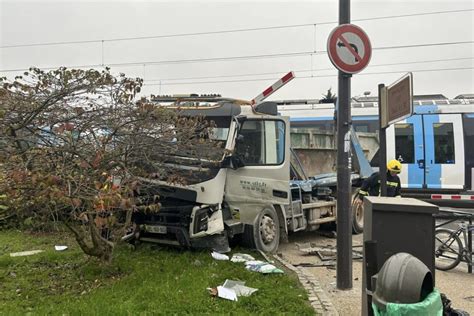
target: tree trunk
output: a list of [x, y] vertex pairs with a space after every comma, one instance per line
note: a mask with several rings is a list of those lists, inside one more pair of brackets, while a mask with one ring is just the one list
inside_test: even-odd
[[[84, 229], [79, 229], [71, 223], [67, 221], [63, 221], [66, 227], [73, 233], [78, 244], [85, 254], [98, 258], [103, 262], [110, 263], [112, 259], [112, 252], [114, 247], [114, 243], [101, 237], [98, 229], [95, 225], [94, 221], [89, 220], [87, 224], [89, 232]], [[87, 235], [89, 235], [93, 243], [91, 244], [87, 242]]]

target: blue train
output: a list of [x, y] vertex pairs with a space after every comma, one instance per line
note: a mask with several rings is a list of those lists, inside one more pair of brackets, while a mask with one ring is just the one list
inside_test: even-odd
[[[460, 200], [474, 205], [474, 168], [474, 95], [462, 95], [452, 99], [448, 99], [439, 94], [430, 98], [423, 96], [414, 96], [414, 113], [411, 117], [391, 125], [387, 130], [387, 157], [394, 157], [401, 161], [404, 168], [400, 176], [405, 196], [429, 197], [433, 199], [450, 200]], [[321, 104], [316, 100], [295, 100], [293, 101], [277, 101], [281, 115], [290, 116], [291, 128], [311, 128], [328, 131], [334, 131], [334, 104]], [[356, 132], [371, 132], [376, 133], [378, 129], [378, 106], [376, 98], [364, 97], [353, 99], [351, 104], [352, 122]], [[378, 164], [377, 153], [371, 163], [375, 168]]]

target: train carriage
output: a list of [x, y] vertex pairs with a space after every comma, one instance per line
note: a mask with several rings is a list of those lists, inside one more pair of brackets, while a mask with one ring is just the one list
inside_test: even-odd
[[[450, 100], [445, 98], [434, 100], [418, 100], [415, 96], [414, 107], [414, 114], [410, 117], [391, 125], [387, 130], [387, 157], [394, 157], [401, 161], [404, 168], [400, 176], [404, 192], [413, 196], [422, 192], [425, 196], [435, 194], [457, 194], [472, 191], [474, 187], [474, 99], [458, 98]], [[308, 128], [326, 131], [334, 131], [335, 115], [333, 104], [320, 104], [315, 100], [297, 100], [293, 101], [278, 101], [280, 114], [290, 116], [292, 128]], [[357, 132], [377, 133], [378, 127], [378, 103], [374, 100], [367, 100], [353, 99], [351, 106], [352, 119], [354, 128]], [[376, 167], [378, 162], [376, 154], [371, 164]]]

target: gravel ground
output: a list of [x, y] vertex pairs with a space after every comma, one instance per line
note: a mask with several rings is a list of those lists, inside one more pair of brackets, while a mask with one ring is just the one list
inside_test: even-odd
[[[304, 270], [314, 275], [340, 315], [361, 315], [362, 260], [353, 260], [353, 289], [343, 291], [336, 289], [336, 272], [335, 268], [321, 267], [305, 267]], [[450, 299], [453, 307], [467, 311], [474, 316], [474, 274], [468, 274], [466, 265], [461, 263], [456, 269], [445, 272], [443, 271], [436, 271], [436, 287]], [[321, 262], [316, 255], [307, 255], [298, 250], [295, 243], [302, 243], [309, 242], [318, 247], [336, 245], [336, 239], [320, 236], [317, 231], [308, 233], [296, 233], [290, 236], [289, 241], [291, 242], [280, 245], [279, 251], [285, 260], [294, 265], [302, 263], [317, 263]], [[353, 235], [353, 245], [362, 245], [362, 235]]]

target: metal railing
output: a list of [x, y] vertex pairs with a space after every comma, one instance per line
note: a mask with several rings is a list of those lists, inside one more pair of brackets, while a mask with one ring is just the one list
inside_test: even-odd
[[[439, 209], [439, 213], [434, 215], [437, 222], [435, 225], [436, 229], [450, 224], [459, 221], [467, 221], [471, 226], [474, 219], [474, 213], [460, 209], [445, 208], [441, 207]], [[473, 251], [472, 242], [472, 232], [468, 231], [467, 243], [466, 247], [469, 251], [471, 255], [471, 263], [472, 261], [472, 255]], [[468, 264], [468, 272], [472, 274], [472, 265]]]

